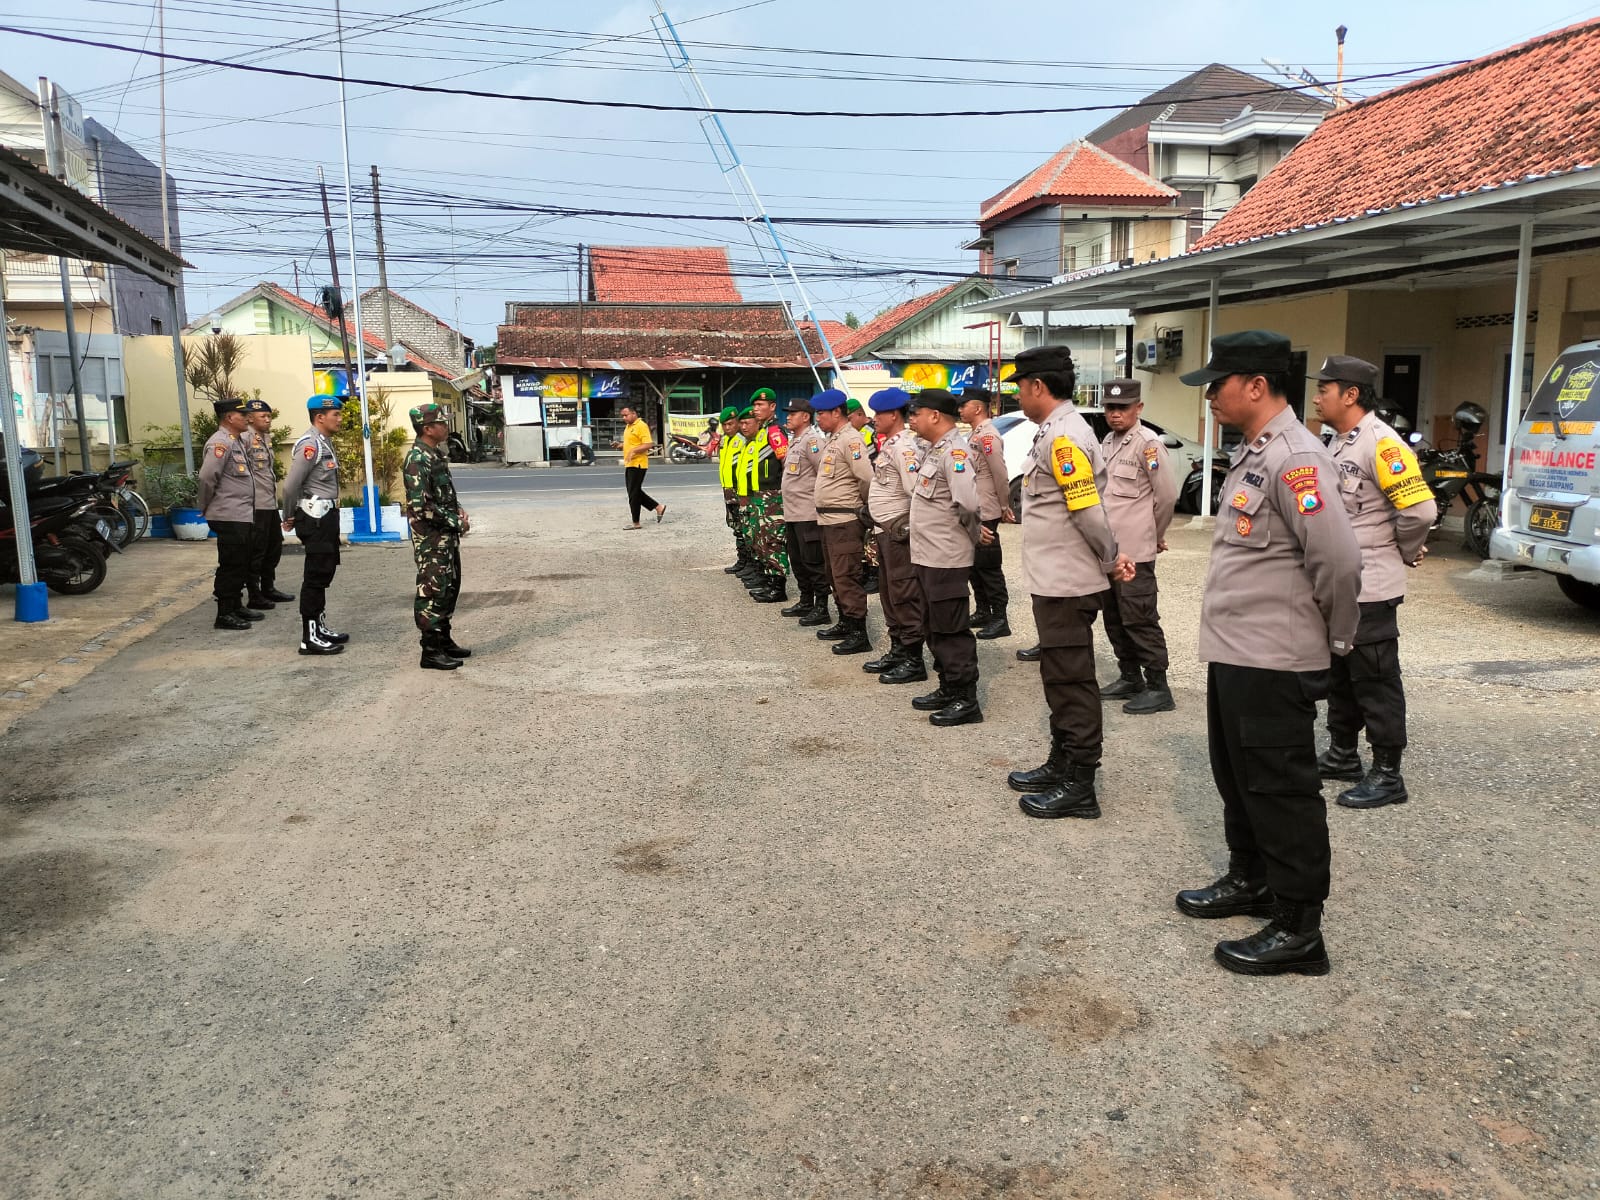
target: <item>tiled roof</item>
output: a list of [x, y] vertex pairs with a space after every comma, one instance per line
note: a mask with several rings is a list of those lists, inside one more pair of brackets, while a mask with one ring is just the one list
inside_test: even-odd
[[733, 279], [725, 246], [674, 246], [670, 247], [592, 247], [589, 252], [589, 267], [593, 301], [599, 303], [739, 303], [742, 299]]
[[915, 297], [888, 310], [869, 321], [840, 341], [832, 341], [832, 348], [841, 361], [852, 355], [858, 350], [878, 340], [931, 305], [953, 293], [964, 281], [949, 285], [934, 292]]
[[1033, 208], [1061, 202], [1139, 203], [1152, 206], [1170, 204], [1180, 193], [1089, 142], [1081, 140], [1069, 144], [1033, 172], [985, 202], [980, 209], [980, 226], [985, 230]]
[[[338, 323], [329, 319], [321, 307], [274, 283], [264, 282], [255, 290], [271, 299], [302, 314], [334, 338], [340, 336]], [[402, 342], [408, 354], [409, 361], [443, 380], [449, 380], [456, 374], [431, 361]], [[362, 341], [370, 354], [385, 355], [383, 339], [364, 323]], [[353, 337], [355, 330], [348, 315], [346, 321], [347, 330]]]
[[[781, 306], [774, 303], [741, 303], [720, 305], [564, 304], [513, 304], [514, 323], [498, 327], [498, 362], [524, 363], [550, 359], [591, 361], [664, 359], [729, 362], [771, 367], [807, 365]], [[820, 342], [812, 330], [805, 330], [808, 354], [814, 359], [821, 356]]]
[[1595, 101], [1594, 81], [1600, 70], [1600, 19], [1574, 26], [1373, 97], [1332, 114], [1238, 202], [1193, 248], [1199, 251], [1600, 164], [1600, 104]]
[[1297, 114], [1328, 112], [1332, 106], [1317, 97], [1285, 88], [1264, 79], [1215, 62], [1156, 91], [1089, 133], [1086, 140], [1102, 145], [1121, 134], [1156, 121], [1221, 125], [1239, 116], [1247, 107], [1257, 112]]
[[[855, 336], [855, 331], [842, 322], [825, 319], [818, 322], [824, 335], [835, 354], [844, 357], [839, 346]], [[799, 322], [802, 330], [809, 330], [813, 325], [809, 322]]]

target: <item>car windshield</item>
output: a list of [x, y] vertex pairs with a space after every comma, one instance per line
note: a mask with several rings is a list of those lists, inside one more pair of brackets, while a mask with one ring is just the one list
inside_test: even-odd
[[1025, 419], [1021, 413], [1009, 413], [996, 418], [993, 423], [996, 429], [1002, 436], [1020, 423]]
[[1600, 419], [1600, 351], [1591, 347], [1565, 352], [1538, 385], [1525, 417], [1531, 420], [1592, 421]]

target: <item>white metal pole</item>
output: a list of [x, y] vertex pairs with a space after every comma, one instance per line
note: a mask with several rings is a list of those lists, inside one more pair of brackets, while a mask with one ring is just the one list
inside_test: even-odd
[[186, 474], [192, 477], [196, 472], [191, 426], [191, 418], [188, 400], [183, 349], [177, 302], [177, 288], [170, 284], [167, 288], [168, 316], [172, 332], [178, 408]]
[[[1205, 398], [1205, 389], [1201, 388], [1201, 397], [1205, 410], [1200, 514], [1203, 518], [1212, 516], [1211, 507], [1212, 479], [1214, 460], [1215, 419]], [[1204, 351], [1208, 359], [1211, 340], [1215, 338], [1219, 306], [1219, 277], [1213, 276], [1210, 281], [1207, 327], [1207, 336]]]
[[358, 387], [363, 439], [363, 462], [367, 484], [365, 495], [369, 534], [375, 535], [379, 532], [378, 495], [374, 471], [369, 407], [366, 389], [366, 373], [363, 325], [361, 316], [357, 250], [354, 227], [354, 211], [344, 77], [345, 71], [343, 55], [342, 14], [340, 0], [334, 0], [336, 27], [340, 121], [346, 201], [347, 235], [349, 248], [358, 380], [352, 385]]
[[1502, 527], [1510, 528], [1511, 485], [1513, 437], [1521, 422], [1523, 365], [1526, 349], [1533, 236], [1533, 222], [1529, 219], [1520, 225], [1516, 281], [1515, 286], [1511, 356], [1504, 421], [1502, 431], [1504, 444], [1503, 475], [1500, 502], [1500, 523]]
[[0, 249], [0, 428], [4, 434], [4, 464], [8, 474], [9, 502], [13, 515], [19, 583], [16, 596], [16, 616], [18, 620], [47, 620], [47, 598], [42, 587], [38, 584], [25, 482], [20, 462], [21, 450], [9, 361], [9, 348], [3, 335], [6, 325], [3, 283], [4, 252]]

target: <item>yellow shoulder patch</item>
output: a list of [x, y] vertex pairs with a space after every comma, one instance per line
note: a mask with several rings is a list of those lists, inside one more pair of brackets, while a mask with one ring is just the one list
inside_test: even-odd
[[1381, 490], [1395, 508], [1404, 509], [1433, 498], [1433, 493], [1421, 476], [1419, 464], [1410, 448], [1396, 438], [1385, 437], [1378, 439], [1374, 462], [1374, 474]]
[[1087, 456], [1068, 436], [1058, 436], [1052, 445], [1050, 457], [1052, 472], [1070, 512], [1098, 505], [1100, 501], [1092, 466]]

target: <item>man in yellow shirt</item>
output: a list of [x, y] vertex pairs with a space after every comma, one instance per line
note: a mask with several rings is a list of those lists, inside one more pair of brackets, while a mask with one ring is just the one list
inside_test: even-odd
[[613, 448], [621, 448], [625, 477], [625, 484], [632, 521], [625, 529], [640, 529], [641, 509], [648, 508], [654, 510], [658, 524], [664, 516], [666, 505], [658, 503], [644, 491], [644, 478], [649, 464], [649, 455], [655, 444], [650, 430], [633, 406], [625, 406], [619, 411], [626, 425], [622, 441], [613, 443]]

